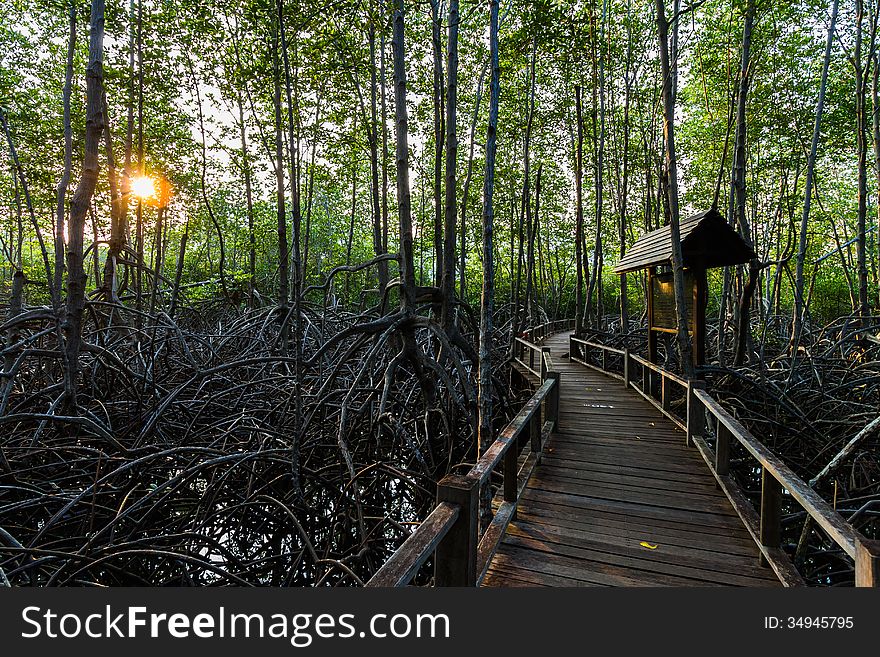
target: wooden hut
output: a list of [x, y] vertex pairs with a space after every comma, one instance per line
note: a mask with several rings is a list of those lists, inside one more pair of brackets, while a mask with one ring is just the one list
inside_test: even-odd
[[[705, 357], [705, 328], [707, 297], [706, 271], [711, 268], [743, 264], [755, 257], [753, 250], [725, 220], [717, 210], [711, 209], [680, 220], [680, 236], [685, 276], [685, 289], [690, 334], [692, 338], [695, 365], [703, 364]], [[671, 231], [669, 225], [642, 235], [615, 267], [615, 273], [624, 274], [643, 269], [647, 270], [648, 357], [651, 362], [657, 362], [657, 332], [675, 333], [677, 329], [673, 283]]]

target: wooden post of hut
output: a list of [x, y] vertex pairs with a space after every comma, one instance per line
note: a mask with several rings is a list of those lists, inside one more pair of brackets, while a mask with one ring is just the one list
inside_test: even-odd
[[[756, 256], [753, 251], [714, 208], [680, 220], [680, 237], [685, 275], [686, 313], [695, 367], [705, 364], [706, 342], [706, 313], [708, 298], [707, 269], [746, 263]], [[677, 333], [677, 318], [673, 286], [671, 233], [668, 225], [640, 237], [616, 266], [615, 272], [621, 274], [644, 269], [647, 274], [647, 288], [646, 293], [648, 328], [647, 356], [651, 362], [658, 363], [657, 333]]]

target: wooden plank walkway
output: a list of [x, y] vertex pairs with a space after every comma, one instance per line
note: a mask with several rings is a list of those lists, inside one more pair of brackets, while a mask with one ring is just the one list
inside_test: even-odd
[[544, 344], [551, 348], [554, 367], [561, 375], [559, 430], [548, 439], [541, 462], [536, 468], [521, 498], [517, 519], [512, 521], [484, 580], [482, 586], [780, 586], [772, 570], [759, 565], [757, 547], [695, 449], [687, 449], [683, 432], [645, 399], [616, 380], [562, 357], [568, 353], [568, 333], [553, 335]]

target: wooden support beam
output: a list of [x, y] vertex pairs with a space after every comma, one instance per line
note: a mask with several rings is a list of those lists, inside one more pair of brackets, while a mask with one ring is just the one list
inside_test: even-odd
[[705, 433], [705, 425], [706, 417], [705, 408], [701, 401], [695, 396], [695, 390], [701, 389], [705, 389], [706, 385], [703, 381], [693, 381], [688, 381], [687, 396], [686, 442], [687, 447], [693, 446], [693, 437], [696, 436], [702, 437]]
[[706, 271], [705, 269], [699, 269], [694, 271], [694, 301], [693, 306], [694, 310], [693, 357], [695, 367], [701, 367], [705, 362], [706, 328], [706, 312], [708, 296], [708, 289]]
[[515, 445], [511, 445], [504, 454], [503, 461], [503, 499], [507, 502], [516, 502], [517, 498], [518, 451], [515, 447]]
[[[762, 468], [760, 523], [760, 540], [762, 545], [772, 548], [778, 548], [781, 543], [781, 516], [782, 486], [776, 478], [764, 467]], [[762, 565], [767, 565], [766, 560], [762, 554], [761, 559]]]
[[545, 402], [545, 420], [552, 422], [554, 431], [558, 431], [559, 419], [560, 389], [560, 372], [550, 371], [547, 376], [548, 379], [553, 379], [555, 383], [550, 393]]
[[623, 371], [624, 387], [628, 390], [630, 386], [631, 374], [631, 369], [630, 352], [628, 348], [625, 348], [623, 358]]
[[729, 474], [730, 448], [730, 442], [731, 434], [729, 429], [722, 423], [718, 422], [716, 434], [715, 463], [715, 469], [718, 474], [723, 476]]
[[861, 541], [857, 544], [855, 562], [855, 585], [858, 587], [880, 587], [880, 540], [866, 540]]
[[437, 546], [435, 558], [435, 586], [444, 587], [474, 587], [477, 580], [477, 565], [479, 498], [480, 479], [476, 477], [456, 475], [447, 475], [438, 484], [437, 499], [439, 503], [447, 502], [459, 506], [458, 518]]

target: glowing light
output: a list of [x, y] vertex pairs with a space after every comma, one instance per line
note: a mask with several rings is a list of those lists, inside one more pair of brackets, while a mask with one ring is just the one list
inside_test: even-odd
[[140, 176], [135, 178], [131, 182], [131, 189], [133, 194], [140, 199], [149, 199], [155, 197], [156, 193], [155, 181], [151, 178], [147, 176]]

